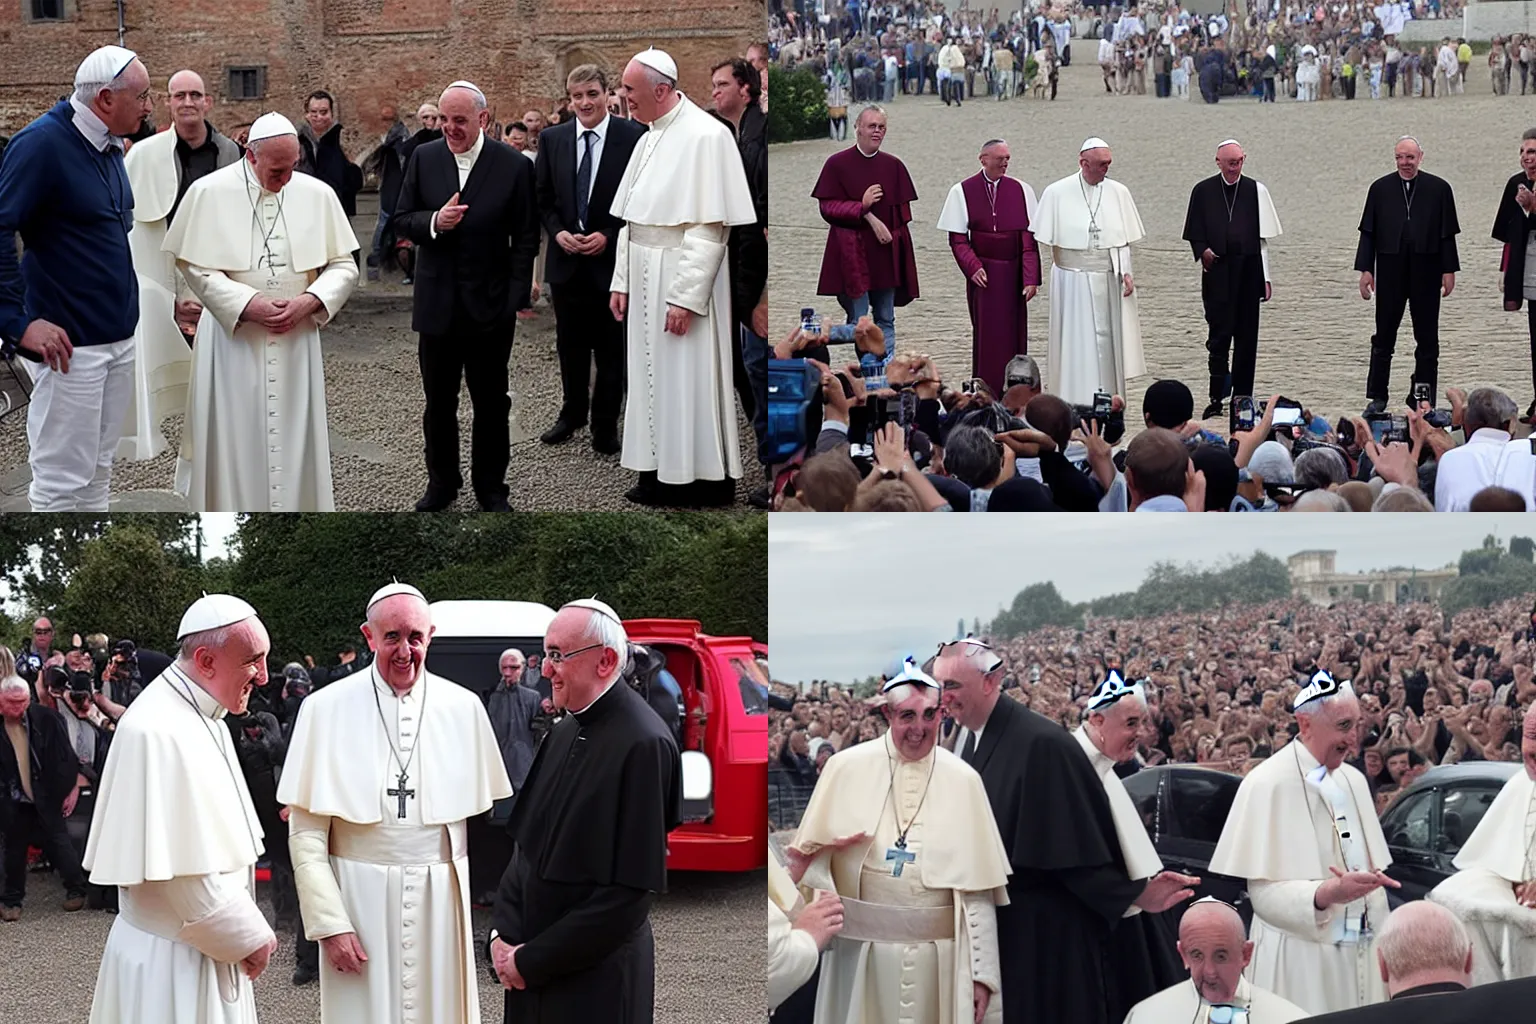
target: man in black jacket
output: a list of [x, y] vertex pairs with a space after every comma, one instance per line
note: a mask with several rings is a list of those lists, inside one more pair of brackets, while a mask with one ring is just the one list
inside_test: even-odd
[[301, 159], [296, 169], [326, 182], [336, 193], [348, 218], [356, 215], [356, 196], [362, 184], [361, 169], [348, 160], [341, 142], [342, 126], [335, 116], [334, 99], [327, 91], [317, 90], [306, 99], [305, 121], [300, 130]]
[[411, 137], [393, 105], [385, 104], [380, 112], [389, 125], [381, 143], [368, 158], [367, 165], [376, 169], [379, 176], [379, 213], [368, 262], [368, 280], [378, 280], [382, 255], [393, 248], [394, 232], [390, 224], [392, 215], [397, 202], [405, 164], [403, 152]]
[[14, 676], [0, 683], [0, 833], [4, 834], [4, 889], [0, 893], [0, 921], [18, 921], [26, 887], [26, 862], [28, 846], [36, 842], [59, 872], [66, 887], [65, 911], [78, 911], [85, 906], [86, 878], [65, 824], [79, 798], [79, 765], [59, 715], [32, 702], [27, 684]]
[[[717, 64], [712, 72], [713, 98], [716, 114], [730, 123], [736, 136], [757, 218], [756, 224], [732, 226], [728, 246], [733, 311], [739, 342], [735, 349], [735, 383], [743, 409], [751, 419], [758, 444], [760, 464], [768, 467], [766, 385], [767, 355], [767, 308], [766, 289], [768, 258], [767, 227], [768, 195], [768, 165], [766, 143], [766, 117], [760, 105], [760, 75], [752, 65], [739, 57]], [[766, 508], [768, 492], [766, 485], [753, 496], [754, 504]]]
[[538, 239], [532, 164], [524, 156], [485, 134], [489, 119], [484, 93], [468, 82], [457, 82], [444, 92], [439, 103], [444, 140], [417, 147], [408, 164], [395, 215], [399, 234], [414, 241], [418, 251], [412, 328], [420, 334], [419, 359], [427, 401], [423, 420], [429, 485], [417, 511], [446, 510], [456, 499], [462, 483], [459, 463], [458, 398], [462, 379], [467, 379], [473, 410], [471, 480], [482, 511], [509, 511], [506, 475], [510, 448], [508, 367], [518, 311], [528, 308]]
[[604, 455], [619, 453], [618, 421], [625, 377], [624, 325], [606, 313], [615, 260], [614, 244], [623, 223], [608, 212], [636, 142], [647, 130], [641, 123], [609, 116], [606, 104], [608, 84], [602, 69], [590, 64], [572, 69], [566, 81], [574, 118], [543, 130], [534, 166], [539, 212], [548, 241], [546, 264], [556, 318], [557, 346], [561, 368], [563, 403], [557, 420], [540, 438], [545, 445], [567, 441], [588, 419], [588, 382], [594, 357], [598, 371], [590, 402], [593, 448]]

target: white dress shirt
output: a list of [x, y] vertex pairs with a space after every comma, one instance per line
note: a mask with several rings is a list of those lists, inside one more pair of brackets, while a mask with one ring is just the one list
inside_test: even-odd
[[1506, 431], [1486, 427], [1477, 429], [1465, 444], [1440, 456], [1435, 486], [1435, 511], [1467, 511], [1474, 494], [1487, 487], [1498, 486], [1512, 490], [1522, 495], [1528, 510], [1536, 507], [1536, 457], [1532, 456], [1527, 439], [1512, 440]]
[[71, 96], [70, 103], [74, 112], [72, 120], [74, 124], [94, 150], [104, 153], [109, 146], [115, 146], [121, 150], [124, 144], [122, 139], [111, 135], [106, 125], [90, 107]]
[[[457, 166], [460, 191], [464, 188], [476, 162], [483, 149], [485, 136], [483, 131], [478, 134], [475, 142], [466, 153], [451, 153]], [[429, 227], [431, 237], [436, 238], [438, 233], [436, 227], [436, 213], [434, 213]]]
[[595, 137], [592, 141], [591, 162], [591, 174], [588, 186], [588, 200], [590, 200], [612, 115], [605, 114], [601, 122], [591, 129], [584, 128], [578, 120], [576, 124], [575, 159], [573, 166], [578, 174], [585, 146], [584, 133], [589, 130], [595, 133]]

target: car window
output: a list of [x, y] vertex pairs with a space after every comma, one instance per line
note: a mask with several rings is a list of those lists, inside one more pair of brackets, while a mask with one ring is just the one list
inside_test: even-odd
[[1384, 825], [1384, 833], [1389, 845], [1424, 851], [1432, 849], [1431, 835], [1435, 790], [1426, 789], [1410, 795], [1393, 807]]
[[1456, 854], [1470, 837], [1498, 793], [1497, 789], [1480, 786], [1469, 786], [1447, 789], [1443, 797], [1440, 853]]
[[766, 715], [768, 711], [768, 677], [756, 660], [733, 656], [730, 660], [733, 668], [738, 673], [738, 683], [744, 708], [748, 715]]
[[1232, 803], [1241, 780], [1237, 777], [1213, 771], [1184, 771], [1175, 774], [1170, 795], [1170, 811], [1177, 828], [1176, 834], [1194, 841], [1216, 843], [1219, 839]]
[[1142, 771], [1124, 780], [1124, 785], [1149, 836], [1156, 838], [1161, 824], [1158, 820], [1157, 809], [1157, 798], [1159, 787], [1159, 780], [1165, 773], [1154, 771]]

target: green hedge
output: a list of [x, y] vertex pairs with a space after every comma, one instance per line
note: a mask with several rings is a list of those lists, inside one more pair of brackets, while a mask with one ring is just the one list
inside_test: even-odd
[[814, 69], [806, 64], [788, 72], [776, 65], [769, 65], [769, 89], [768, 142], [775, 143], [827, 137], [828, 117], [826, 102], [826, 87]]

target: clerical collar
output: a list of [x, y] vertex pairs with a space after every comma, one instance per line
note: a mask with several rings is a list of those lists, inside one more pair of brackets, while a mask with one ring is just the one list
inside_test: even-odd
[[113, 147], [123, 150], [124, 144], [122, 139], [111, 134], [107, 126], [89, 106], [72, 96], [70, 102], [73, 112], [73, 124], [91, 146], [98, 152], [105, 152], [108, 148]]
[[1237, 179], [1232, 181], [1227, 181], [1224, 175], [1220, 175], [1223, 185], [1229, 187], [1235, 187], [1241, 182], [1241, 174], [1239, 174]]
[[651, 123], [651, 130], [665, 130], [679, 116], [685, 105], [689, 102], [683, 93], [678, 92], [678, 103], [670, 110]]
[[223, 719], [229, 712], [226, 708], [183, 669], [178, 665], [173, 664], [174, 673], [177, 678], [171, 685], [193, 701], [200, 713], [205, 717], [217, 720]]
[[403, 693], [399, 693], [382, 675], [378, 670], [377, 661], [369, 667], [373, 682], [381, 695], [403, 699], [418, 695], [420, 685], [423, 681], [426, 673], [423, 666], [411, 688]]
[[[612, 701], [604, 703], [604, 699], [620, 684], [620, 680], [616, 679], [607, 685], [601, 693], [582, 709], [571, 709], [571, 713], [577, 717], [578, 721], [589, 722], [599, 715], [597, 713], [613, 703]], [[598, 706], [602, 704], [602, 709]]]
[[907, 760], [895, 746], [892, 731], [888, 729], [884, 736], [884, 741], [888, 758], [894, 759], [898, 766], [907, 765], [924, 766], [934, 757], [937, 746], [936, 742], [924, 757], [915, 761]]
[[466, 161], [472, 165], [475, 162], [484, 146], [485, 135], [483, 131], [480, 131], [475, 142], [468, 150], [463, 153], [453, 153], [456, 162], [461, 162]]
[[993, 179], [988, 176], [984, 170], [981, 173], [985, 183], [992, 186], [997, 186], [1000, 182], [1001, 178], [997, 179]]
[[1395, 1001], [1399, 999], [1445, 993], [1461, 992], [1466, 990], [1466, 986], [1455, 982], [1442, 982], [1423, 985], [1400, 991], [1390, 998]]
[[863, 157], [867, 159], [871, 159], [879, 153], [878, 148], [875, 152], [869, 153], [865, 153], [860, 145], [856, 143], [855, 150]]

